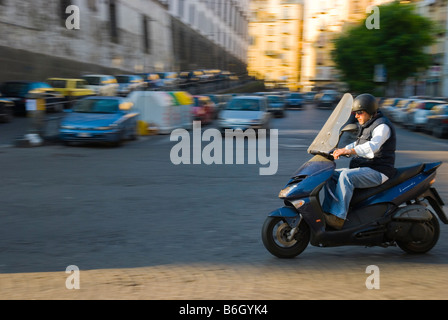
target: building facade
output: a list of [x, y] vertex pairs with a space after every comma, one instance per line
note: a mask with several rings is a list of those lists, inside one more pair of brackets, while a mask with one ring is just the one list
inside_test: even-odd
[[253, 0], [251, 3], [251, 10], [252, 14], [249, 26], [250, 44], [248, 56], [248, 74], [259, 79], [264, 79], [267, 87], [282, 87], [294, 91], [300, 89], [300, 76], [302, 69], [300, 55], [303, 43], [303, 22], [304, 6], [302, 0]]
[[405, 89], [405, 95], [425, 95], [437, 97], [438, 96], [444, 96], [448, 97], [448, 57], [447, 53], [448, 47], [448, 1], [444, 0], [422, 0], [416, 1], [417, 12], [435, 22], [442, 31], [436, 35], [436, 42], [426, 50], [432, 57], [431, 65], [428, 70], [421, 71], [416, 77], [408, 79]]
[[247, 64], [249, 0], [238, 1], [230, 0], [32, 0], [1, 0], [0, 5], [0, 81], [13, 80], [44, 80], [49, 77], [77, 77], [89, 73], [105, 73], [109, 74], [166, 71], [179, 71], [209, 68], [217, 68], [234, 71], [240, 74], [247, 72]]
[[252, 16], [249, 28], [251, 43], [249, 51], [249, 74], [253, 75], [275, 85], [285, 86], [292, 90], [308, 91], [329, 88], [344, 90], [344, 85], [338, 81], [338, 73], [332, 60], [331, 53], [333, 49], [333, 39], [339, 35], [348, 25], [358, 22], [366, 16], [369, 7], [382, 4], [391, 0], [286, 0], [252, 0]]
[[171, 28], [171, 21], [166, 4], [155, 0], [109, 0], [105, 1], [93, 0], [35, 0], [31, 2], [24, 0], [2, 0], [0, 4], [0, 59], [1, 67], [0, 80], [17, 79], [40, 80], [53, 76], [77, 77], [86, 73], [109, 73], [140, 72], [159, 69], [167, 70], [172, 68], [174, 61], [172, 53]]
[[227, 70], [241, 74], [245, 74], [247, 70], [248, 33], [249, 5], [249, 0], [166, 0], [173, 22], [172, 32], [175, 61], [175, 70], [180, 71], [199, 69], [216, 69]]
[[301, 75], [301, 83], [304, 91], [324, 89], [334, 89], [343, 91], [347, 88], [339, 81], [338, 72], [332, 59], [331, 52], [334, 48], [333, 41], [346, 28], [352, 24], [358, 23], [373, 11], [369, 10], [374, 6], [379, 6], [392, 0], [331, 0], [311, 1], [307, 0], [305, 5], [304, 48], [302, 58], [303, 71]]

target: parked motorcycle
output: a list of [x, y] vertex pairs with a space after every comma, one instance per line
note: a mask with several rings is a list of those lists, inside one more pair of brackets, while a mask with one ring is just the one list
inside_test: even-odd
[[385, 247], [397, 245], [407, 253], [425, 253], [432, 249], [438, 241], [440, 231], [439, 218], [444, 224], [448, 224], [448, 219], [442, 208], [444, 203], [433, 185], [435, 181], [436, 173], [442, 162], [424, 163], [398, 168], [396, 174], [382, 185], [373, 188], [355, 189], [345, 223], [341, 230], [336, 230], [326, 225], [322, 205], [323, 189], [335, 170], [336, 166], [331, 152], [337, 147], [343, 133], [353, 131], [357, 125], [349, 122], [353, 98], [350, 94], [345, 94], [307, 151], [314, 156], [299, 168], [279, 194], [279, 198], [283, 199], [284, 206], [270, 213], [262, 228], [262, 236], [263, 244], [270, 253], [280, 258], [293, 258], [303, 252], [309, 244], [320, 247], [330, 247], [350, 245], [377, 246]]

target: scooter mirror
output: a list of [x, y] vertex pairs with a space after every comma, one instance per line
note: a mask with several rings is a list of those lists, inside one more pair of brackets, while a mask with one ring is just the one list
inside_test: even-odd
[[341, 132], [357, 132], [358, 130], [358, 125], [354, 123], [349, 123], [351, 124], [348, 124], [341, 129]]

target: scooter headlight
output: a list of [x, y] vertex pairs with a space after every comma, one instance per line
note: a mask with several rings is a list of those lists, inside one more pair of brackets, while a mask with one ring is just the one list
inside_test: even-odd
[[281, 190], [278, 196], [280, 198], [286, 198], [291, 190], [295, 188], [298, 184], [292, 184]]

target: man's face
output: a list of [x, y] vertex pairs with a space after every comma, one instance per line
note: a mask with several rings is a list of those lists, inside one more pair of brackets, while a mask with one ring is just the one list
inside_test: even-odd
[[370, 121], [371, 116], [369, 114], [362, 110], [363, 111], [359, 111], [355, 112], [355, 116], [358, 121], [361, 125], [365, 124], [369, 119]]

